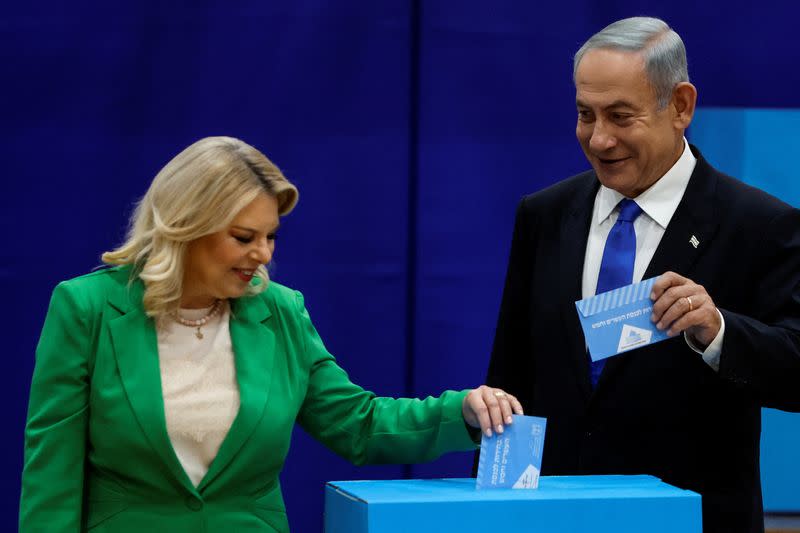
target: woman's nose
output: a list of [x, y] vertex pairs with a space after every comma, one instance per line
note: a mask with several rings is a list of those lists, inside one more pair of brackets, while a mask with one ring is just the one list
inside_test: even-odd
[[251, 251], [251, 257], [255, 260], [262, 264], [267, 264], [271, 259], [272, 252], [268, 243], [265, 239], [264, 241], [259, 242], [257, 246]]

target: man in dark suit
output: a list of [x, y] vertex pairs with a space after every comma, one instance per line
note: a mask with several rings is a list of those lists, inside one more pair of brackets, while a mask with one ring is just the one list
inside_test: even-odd
[[[528, 413], [549, 419], [542, 471], [544, 475], [615, 474], [648, 474], [701, 494], [705, 533], [763, 532], [759, 463], [760, 411], [762, 406], [800, 411], [800, 211], [713, 169], [683, 136], [693, 117], [697, 93], [688, 80], [685, 49], [680, 37], [661, 20], [639, 17], [618, 21], [592, 37], [576, 54], [574, 68], [578, 117], [576, 135], [593, 169], [524, 198], [518, 208], [506, 281], [487, 382], [516, 394]], [[574, 303], [597, 292], [660, 275], [653, 289], [653, 323], [674, 338], [612, 357], [604, 365], [590, 362]]]

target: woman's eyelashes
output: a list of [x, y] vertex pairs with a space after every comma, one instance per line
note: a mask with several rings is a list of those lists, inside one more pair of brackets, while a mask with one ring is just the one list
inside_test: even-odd
[[[253, 242], [254, 236], [250, 236], [232, 235], [236, 240], [243, 244], [248, 244]], [[278, 237], [277, 233], [269, 233], [266, 237], [268, 241], [275, 241]]]

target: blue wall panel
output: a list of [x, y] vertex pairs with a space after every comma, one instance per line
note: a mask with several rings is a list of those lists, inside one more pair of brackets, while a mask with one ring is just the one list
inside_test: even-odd
[[[304, 292], [309, 310], [325, 342], [357, 382], [384, 395], [397, 395], [405, 392], [406, 267], [409, 89], [409, 6], [403, 1], [378, 2], [347, 0], [334, 2], [192, 2], [185, 7], [157, 2], [48, 4], [4, 6], [0, 29], [2, 63], [4, 191], [0, 215], [6, 244], [0, 251], [0, 292], [19, 309], [3, 315], [3, 337], [8, 339], [6, 358], [14, 368], [2, 391], [3, 403], [11, 405], [4, 447], [0, 531], [15, 531], [25, 409], [34, 349], [50, 293], [57, 281], [86, 272], [99, 263], [99, 254], [120, 241], [133, 201], [143, 193], [157, 170], [186, 145], [205, 135], [226, 134], [240, 137], [264, 151], [299, 185], [301, 200], [297, 211], [284, 221], [276, 251], [274, 278]], [[298, 429], [282, 481], [293, 531], [320, 531], [324, 481], [333, 478], [402, 478], [401, 465], [358, 469], [332, 454]]]
[[[414, 387], [417, 394], [429, 394], [446, 387], [474, 387], [484, 380], [501, 294], [515, 208], [523, 194], [582, 169], [584, 159], [574, 140], [574, 94], [572, 90], [570, 56], [576, 43], [589, 29], [579, 20], [575, 26], [542, 24], [542, 5], [529, 2], [507, 2], [489, 5], [483, 2], [463, 2], [456, 11], [450, 2], [435, 1], [423, 3], [420, 37], [420, 80], [418, 252], [415, 319]], [[473, 457], [463, 454], [446, 457], [434, 464], [413, 467], [414, 477], [463, 476], [470, 472]], [[558, 14], [560, 8], [548, 7]]]

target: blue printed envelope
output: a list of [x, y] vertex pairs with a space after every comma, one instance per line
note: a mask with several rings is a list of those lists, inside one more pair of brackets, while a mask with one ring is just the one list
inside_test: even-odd
[[495, 433], [491, 438], [483, 435], [481, 444], [476, 482], [476, 489], [493, 488], [536, 489], [538, 485], [542, 459], [546, 426], [546, 418], [520, 415], [512, 415], [513, 423], [506, 427], [502, 434]]
[[651, 289], [657, 278], [652, 278], [575, 302], [585, 339], [592, 361], [603, 359], [669, 338], [666, 332], [658, 330], [650, 319], [652, 312]]

